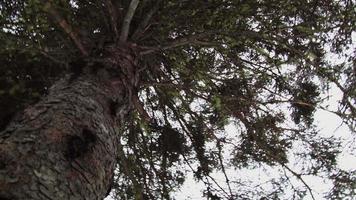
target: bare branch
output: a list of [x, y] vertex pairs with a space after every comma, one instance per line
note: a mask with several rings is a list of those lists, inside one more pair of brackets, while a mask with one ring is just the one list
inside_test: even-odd
[[119, 34], [117, 26], [118, 24], [117, 25], [118, 14], [111, 0], [105, 0], [104, 3], [107, 8], [110, 18], [110, 20], [111, 26], [115, 36], [115, 40], [117, 40], [119, 38]]
[[73, 41], [78, 49], [79, 49], [82, 55], [87, 56], [89, 55], [88, 51], [86, 49], [83, 45], [83, 43], [80, 39], [78, 35], [79, 35], [64, 18], [61, 16], [60, 15], [56, 9], [52, 6], [51, 1], [47, 1], [44, 6], [44, 10], [50, 14], [59, 25], [69, 36]]
[[134, 40], [138, 39], [145, 30], [154, 14], [156, 13], [162, 0], [157, 0], [155, 4], [151, 9], [145, 16], [141, 22], [138, 27], [133, 34], [131, 38]]
[[120, 38], [120, 42], [124, 42], [127, 41], [128, 33], [129, 35], [130, 24], [134, 15], [136, 9], [139, 3], [139, 0], [131, 0], [130, 4], [123, 22], [121, 30]]

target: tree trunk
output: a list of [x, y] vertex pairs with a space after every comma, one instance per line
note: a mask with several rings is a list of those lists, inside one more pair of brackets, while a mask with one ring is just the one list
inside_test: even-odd
[[104, 199], [111, 183], [117, 157], [117, 145], [119, 138], [117, 122], [124, 119], [130, 110], [130, 105], [127, 99], [127, 90], [120, 84], [113, 85], [99, 77], [86, 74], [79, 76], [75, 81], [68, 78], [62, 79], [52, 86], [48, 95], [38, 103], [27, 108], [20, 117], [14, 119], [4, 131], [0, 133], [0, 200], [65, 199], [71, 200], [80, 199]]

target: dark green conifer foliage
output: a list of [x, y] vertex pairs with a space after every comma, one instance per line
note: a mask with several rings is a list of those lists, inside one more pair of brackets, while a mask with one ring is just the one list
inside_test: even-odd
[[[120, 147], [121, 155], [118, 159], [118, 169], [113, 187], [116, 199], [134, 199], [140, 197], [146, 199], [169, 199], [184, 181], [186, 171], [179, 166], [186, 165], [197, 180], [205, 183], [206, 187], [204, 194], [209, 199], [284, 199], [289, 194], [299, 200], [306, 193], [312, 196], [313, 191], [302, 177], [309, 175], [319, 176], [333, 182], [332, 190], [324, 195], [330, 199], [340, 199], [355, 195], [356, 169], [349, 171], [338, 169], [337, 158], [343, 148], [344, 142], [335, 137], [323, 137], [316, 128], [314, 120], [315, 111], [328, 109], [323, 103], [332, 86], [343, 94], [338, 109], [331, 112], [340, 117], [354, 135], [356, 131], [356, 121], [355, 2], [351, 0], [196, 0], [140, 0], [131, 22], [126, 44], [122, 44], [119, 37], [131, 0], [0, 0], [0, 130], [4, 129], [9, 120], [26, 106], [37, 101], [55, 81], [66, 75], [72, 74], [71, 63], [80, 61], [86, 66], [105, 66], [105, 59], [109, 58], [108, 49], [130, 45], [134, 47], [140, 73], [139, 87], [134, 90], [140, 98], [139, 107], [125, 122], [125, 127], [120, 131], [122, 143]], [[250, 188], [241, 180], [231, 180], [226, 174], [227, 169], [255, 168], [263, 166], [272, 166], [282, 170], [280, 179], [270, 180], [271, 190], [266, 190], [262, 187]], [[225, 175], [226, 180], [218, 184], [211, 174], [218, 171]], [[238, 131], [234, 133], [223, 133], [224, 127], [230, 123], [235, 124]], [[291, 177], [296, 178], [304, 187], [294, 187], [287, 180]], [[341, 59], [332, 61], [328, 60], [331, 54]], [[296, 145], [304, 151], [297, 152], [293, 149]], [[64, 27], [58, 23], [64, 21], [70, 26]], [[290, 162], [291, 153], [298, 160]], [[292, 165], [298, 161], [299, 168]], [[59, 16], [54, 15], [53, 9]]]

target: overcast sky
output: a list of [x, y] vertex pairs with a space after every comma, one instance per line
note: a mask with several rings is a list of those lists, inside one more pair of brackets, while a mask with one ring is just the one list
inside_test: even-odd
[[[315, 123], [320, 131], [320, 134], [326, 137], [333, 136], [341, 137], [350, 142], [343, 145], [343, 151], [338, 158], [338, 163], [340, 168], [346, 170], [356, 169], [356, 152], [352, 152], [355, 148], [355, 136], [350, 131], [342, 122], [340, 118], [334, 114], [323, 110], [318, 109], [315, 114]], [[178, 200], [198, 200], [202, 199], [202, 190], [204, 189], [204, 185], [195, 181], [192, 173], [187, 173], [186, 181], [180, 190], [174, 193], [174, 198]], [[245, 177], [250, 180], [256, 181], [256, 183], [260, 183], [275, 176], [278, 177], [278, 167], [268, 169], [244, 170], [235, 171], [231, 169], [226, 172], [231, 180], [235, 178]], [[304, 176], [303, 178], [306, 182], [313, 190], [313, 194], [317, 200], [323, 200], [322, 193], [327, 192], [330, 188], [331, 184], [322, 179], [310, 176]], [[338, 104], [342, 97], [341, 91], [334, 86], [332, 86], [328, 94], [323, 95], [329, 95], [329, 99], [324, 104], [324, 106], [328, 105], [328, 109], [336, 112]], [[329, 53], [328, 60], [334, 64], [338, 64], [344, 61], [345, 59]], [[356, 42], [356, 33], [352, 33], [352, 47], [346, 52], [350, 55], [355, 52]], [[233, 136], [238, 131], [234, 125], [232, 124], [226, 126], [226, 133]], [[215, 173], [211, 175], [218, 181], [220, 180], [222, 186], [224, 185], [225, 179], [221, 173]], [[294, 184], [302, 186], [299, 180], [294, 178], [293, 183]], [[306, 200], [312, 199], [309, 193], [305, 199]], [[106, 200], [113, 200], [109, 196]], [[294, 163], [292, 159], [290, 163]], [[226, 158], [228, 155], [226, 152]]]

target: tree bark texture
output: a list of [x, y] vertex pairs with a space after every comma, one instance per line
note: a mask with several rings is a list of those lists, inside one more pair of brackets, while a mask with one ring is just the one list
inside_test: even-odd
[[68, 78], [61, 79], [51, 87], [48, 95], [38, 103], [25, 109], [21, 116], [14, 119], [4, 131], [0, 133], [0, 200], [21, 200], [64, 199], [68, 200], [85, 199], [91, 200], [104, 198], [110, 186], [116, 163], [119, 138], [117, 122], [123, 120], [130, 110], [126, 89], [118, 84], [113, 85], [97, 76], [86, 75], [80, 76], [73, 81]]

